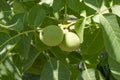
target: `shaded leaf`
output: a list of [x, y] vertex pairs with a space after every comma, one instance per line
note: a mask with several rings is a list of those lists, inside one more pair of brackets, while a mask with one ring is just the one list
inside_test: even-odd
[[[93, 56], [94, 55], [98, 55], [99, 55], [99, 54], [103, 48], [104, 46], [102, 32], [100, 28], [96, 29], [94, 25], [94, 28], [90, 30], [91, 29], [85, 29], [84, 40], [83, 44], [81, 44], [81, 48], [83, 55], [89, 55], [89, 57], [94, 57]], [[93, 30], [93, 31], [92, 32], [92, 30]], [[98, 45], [99, 45], [99, 46], [98, 47]], [[97, 57], [98, 56], [96, 56], [96, 57]], [[91, 56], [90, 56], [90, 55], [91, 55]]]
[[77, 65], [77, 67], [75, 66], [73, 66], [69, 64], [69, 60], [67, 58], [67, 54], [69, 53], [61, 51], [58, 47], [54, 47], [50, 49], [50, 50], [55, 57], [62, 62], [62, 64], [66, 66], [66, 67], [70, 72], [70, 80], [77, 79], [78, 76], [80, 72]]
[[86, 5], [91, 8], [97, 11], [101, 8], [103, 1], [104, 0], [83, 0]]
[[[37, 75], [40, 75], [46, 63], [48, 62], [48, 60], [45, 55], [46, 53], [44, 54], [44, 52], [42, 53], [39, 52], [38, 55], [36, 55], [36, 57], [35, 57], [37, 59], [33, 60], [34, 63], [32, 64], [32, 66], [30, 65], [30, 66], [28, 65], [30, 67], [27, 72]], [[27, 60], [26, 63], [28, 63]], [[33, 54], [32, 54], [33, 57]], [[33, 51], [33, 50], [32, 50]], [[40, 54], [39, 53], [40, 53]], [[38, 56], [39, 55], [39, 56]], [[36, 57], [37, 57], [37, 58]], [[31, 66], [31, 67], [30, 66]]]
[[102, 74], [98, 71], [97, 70], [97, 75], [98, 75], [97, 79], [101, 80], [105, 80], [105, 79]]
[[[41, 28], [43, 28], [49, 25], [54, 25], [52, 24], [57, 25], [59, 24], [58, 21], [54, 20], [49, 17], [46, 17], [43, 22], [41, 26]], [[47, 23], [47, 24], [46, 25], [46, 23]]]
[[66, 62], [67, 53], [62, 51], [57, 47], [53, 47], [52, 49], [51, 47], [51, 51], [53, 55], [57, 58], [65, 65], [70, 68], [69, 64]]
[[31, 32], [30, 34], [22, 35], [20, 40], [17, 44], [15, 48], [15, 49], [17, 52], [18, 54], [19, 52], [19, 55], [25, 58], [29, 57], [28, 56], [28, 53], [30, 49], [31, 40], [32, 36]]
[[52, 7], [54, 12], [56, 12], [60, 10], [64, 5], [64, 0], [54, 0]]
[[120, 4], [120, 0], [113, 0], [113, 3], [116, 4]]
[[39, 34], [35, 33], [34, 35], [35, 39], [35, 47], [41, 52], [49, 48], [50, 47], [46, 45], [42, 42], [41, 41], [39, 37]]
[[8, 25], [6, 25], [0, 24], [0, 32], [8, 32], [10, 30], [14, 30], [20, 32], [22, 29], [23, 31], [24, 26], [23, 21], [24, 14], [18, 14], [14, 16], [11, 20], [11, 22], [10, 20]]
[[24, 13], [25, 11], [25, 6], [21, 3], [17, 1], [14, 1], [13, 5], [13, 9], [14, 13], [18, 14], [19, 13]]
[[81, 75], [81, 73], [77, 76], [79, 77], [75, 80], [83, 80], [83, 79]]
[[76, 12], [79, 12], [80, 5], [80, 1], [78, 0], [66, 0], [67, 6], [71, 9]]
[[19, 14], [13, 15], [15, 16], [11, 19], [10, 24], [13, 24], [13, 26], [9, 27], [11, 29], [19, 32], [23, 30], [24, 29], [24, 25], [23, 21], [24, 15], [25, 14], [21, 13]]
[[54, 59], [50, 59], [49, 61], [45, 66], [41, 75], [41, 79], [39, 80], [69, 80], [70, 73], [69, 72], [67, 68], [59, 61]]
[[13, 62], [17, 67], [21, 74], [22, 74], [28, 70], [32, 65], [36, 59], [39, 55], [40, 54], [36, 49], [35, 47], [31, 46], [30, 45], [30, 50], [29, 50], [27, 58], [22, 58], [18, 55], [14, 55], [13, 58]]
[[34, 1], [36, 0], [23, 0], [23, 2]]
[[120, 68], [119, 70], [120, 66], [120, 63], [119, 63], [110, 57], [109, 56], [108, 61], [110, 69], [111, 72], [114, 77], [118, 80], [120, 80]]
[[79, 65], [79, 64], [82, 59], [82, 55], [81, 57], [80, 53], [76, 52], [72, 52], [68, 54], [68, 57], [71, 64], [75, 65]]
[[32, 29], [39, 27], [42, 23], [45, 17], [46, 13], [44, 9], [41, 7], [43, 6], [38, 5], [34, 6], [29, 12], [28, 17], [28, 22]]
[[4, 62], [0, 64], [0, 79], [3, 80], [11, 79], [12, 80], [22, 80], [22, 74], [20, 74], [17, 67], [15, 67], [17, 66], [13, 64], [13, 62], [12, 57], [8, 57], [10, 58], [7, 58]]
[[9, 34], [0, 32], [0, 63], [5, 60], [5, 59], [8, 55], [9, 51], [16, 45], [12, 44], [10, 44], [12, 43], [7, 41], [9, 38], [10, 40], [10, 35]]
[[6, 0], [0, 0], [0, 13], [2, 13], [3, 18], [7, 18], [11, 13], [11, 8], [9, 4], [8, 4]]
[[31, 46], [30, 45], [30, 49], [28, 54], [28, 58], [23, 60], [22, 63], [23, 71], [21, 72], [26, 72], [32, 65], [36, 59], [40, 54], [40, 52], [38, 52], [38, 51], [35, 47]]

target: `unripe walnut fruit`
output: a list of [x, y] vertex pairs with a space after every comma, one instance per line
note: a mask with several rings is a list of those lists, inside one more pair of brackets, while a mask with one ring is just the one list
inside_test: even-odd
[[63, 32], [60, 27], [59, 27], [55, 25], [50, 25], [46, 27], [41, 30], [39, 36], [41, 41], [48, 46], [55, 46], [61, 43], [63, 39], [63, 34], [64, 36]]
[[79, 38], [75, 33], [71, 32], [65, 32], [64, 38], [62, 42], [59, 46], [61, 50], [69, 52], [76, 50], [80, 45], [80, 39]]

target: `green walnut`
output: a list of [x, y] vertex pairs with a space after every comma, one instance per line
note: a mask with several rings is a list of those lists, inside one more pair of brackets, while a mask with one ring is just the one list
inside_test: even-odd
[[69, 52], [71, 52], [77, 49], [80, 45], [80, 39], [79, 38], [75, 33], [71, 32], [66, 32], [64, 38], [62, 42], [59, 46], [61, 50]]
[[63, 39], [64, 34], [60, 27], [59, 27], [55, 25], [50, 25], [44, 28], [40, 31], [39, 37], [42, 42], [48, 46], [55, 46], [61, 43]]

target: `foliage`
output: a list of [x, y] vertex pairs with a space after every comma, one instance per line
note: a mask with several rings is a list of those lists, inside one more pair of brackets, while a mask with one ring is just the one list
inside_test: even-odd
[[[120, 69], [119, 71], [120, 63], [120, 0], [0, 0], [0, 80], [120, 80]], [[57, 46], [50, 47], [41, 42], [39, 38], [39, 31], [49, 25], [56, 25], [69, 30], [77, 34], [80, 39], [80, 45], [78, 49], [74, 51], [70, 52], [63, 51]], [[34, 78], [30, 78], [30, 76], [34, 76]]]

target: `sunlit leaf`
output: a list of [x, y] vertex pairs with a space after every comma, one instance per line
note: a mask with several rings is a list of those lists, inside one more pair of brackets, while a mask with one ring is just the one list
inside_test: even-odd
[[82, 72], [82, 76], [83, 80], [97, 80], [95, 74], [95, 69], [87, 69]]
[[83, 35], [84, 37], [84, 30], [86, 22], [86, 19], [82, 19], [84, 20], [78, 20], [76, 24], [75, 30], [78, 35], [80, 39], [80, 43], [83, 43], [84, 39]]
[[116, 5], [112, 7], [112, 12], [118, 16], [120, 17], [120, 5]]
[[107, 51], [110, 56], [111, 57], [117, 61], [120, 62], [120, 28], [118, 24], [118, 22], [115, 15], [111, 14], [104, 14], [106, 15], [101, 15], [100, 17], [100, 21], [102, 25], [103, 32], [104, 42], [105, 43], [105, 47]]
[[119, 80], [120, 78], [120, 68], [119, 70], [120, 66], [120, 63], [119, 63], [113, 59], [109, 57], [108, 61], [111, 73], [112, 73], [115, 78]]

